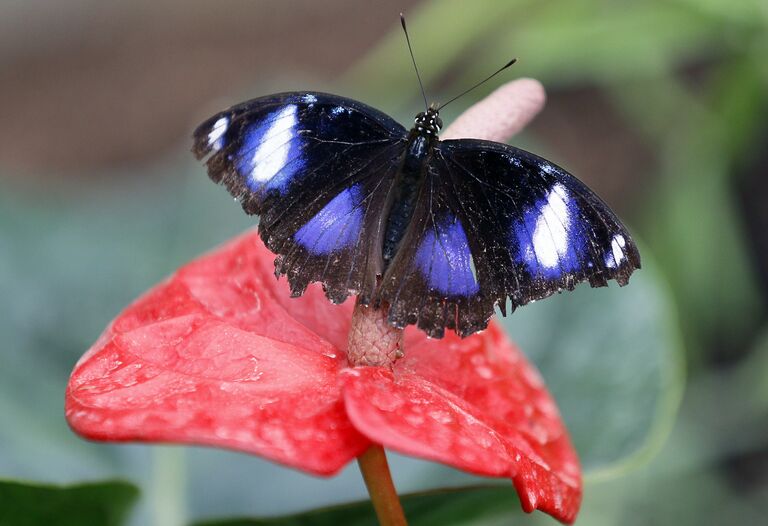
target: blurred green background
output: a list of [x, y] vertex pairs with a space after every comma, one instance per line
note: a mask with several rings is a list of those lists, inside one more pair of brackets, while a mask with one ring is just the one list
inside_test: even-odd
[[[220, 525], [219, 518], [279, 515], [366, 498], [354, 465], [333, 479], [318, 480], [245, 455], [200, 448], [91, 444], [72, 435], [63, 419], [63, 391], [74, 363], [125, 304], [186, 261], [253, 224], [191, 157], [189, 135], [196, 123], [222, 107], [253, 96], [292, 89], [326, 90], [362, 100], [408, 123], [419, 109], [420, 96], [397, 18], [404, 9], [422, 74], [431, 98], [445, 100], [515, 56], [520, 60], [505, 77], [530, 76], [543, 81], [549, 96], [545, 110], [514, 143], [562, 164], [597, 191], [625, 220], [640, 243], [644, 266], [626, 288], [582, 289], [520, 310], [502, 323], [541, 370], [570, 428], [586, 472], [585, 499], [578, 525], [763, 524], [768, 503], [768, 149], [768, 6], [765, 0], [510, 0], [369, 2], [145, 0], [104, 3], [94, 0], [1, 0], [0, 5], [0, 477], [0, 524], [143, 524], [178, 526], [201, 520]], [[546, 515], [523, 516], [510, 489], [468, 490], [407, 501], [413, 524], [554, 524]], [[411, 492], [483, 482], [439, 466], [394, 455], [391, 468], [400, 491]], [[366, 506], [314, 515], [313, 524], [369, 524]], [[443, 117], [446, 122], [504, 81], [498, 78], [452, 105]], [[129, 481], [91, 486], [59, 487], [109, 479]]]

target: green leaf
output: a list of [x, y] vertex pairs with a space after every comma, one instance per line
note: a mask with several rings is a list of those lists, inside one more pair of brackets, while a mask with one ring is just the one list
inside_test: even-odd
[[0, 526], [117, 526], [123, 524], [139, 494], [138, 488], [128, 482], [114, 481], [67, 486], [42, 485], [9, 481], [0, 481]]
[[768, 441], [765, 398], [760, 397], [768, 369], [768, 326], [764, 330], [746, 360], [731, 368], [718, 368], [693, 373], [688, 384], [684, 401], [672, 435], [652, 462], [620, 479], [587, 485], [578, 524], [597, 525], [623, 525], [672, 524], [676, 526], [711, 524], [753, 525], [765, 522], [765, 493], [759, 488], [760, 459]]
[[648, 458], [658, 447], [669, 432], [680, 398], [683, 385], [681, 340], [677, 331], [677, 318], [668, 289], [656, 268], [653, 255], [647, 247], [641, 246], [643, 268], [634, 273], [628, 286], [620, 288], [613, 281], [608, 288], [592, 289], [583, 284], [575, 290], [516, 311], [501, 321], [513, 339], [538, 366], [562, 413], [588, 476], [595, 478], [614, 476]]
[[676, 3], [687, 6], [691, 9], [708, 15], [722, 23], [737, 23], [747, 27], [768, 25], [768, 19], [765, 15], [765, 9], [762, 0], [740, 0], [737, 2], [726, 2], [722, 0], [675, 0]]
[[[689, 58], [694, 58], [711, 49], [721, 47], [722, 29], [716, 22], [668, 2], [649, 2], [621, 3], [580, 1], [569, 3], [551, 2], [528, 18], [514, 31], [500, 32], [492, 47], [496, 49], [512, 49], [521, 57], [519, 74], [534, 77], [546, 82], [568, 83], [577, 82], [613, 82], [626, 79], [635, 79], [662, 74]], [[487, 58], [466, 74], [474, 76], [491, 65]], [[598, 8], [601, 15], [595, 16]]]
[[[413, 526], [463, 526], [487, 524], [490, 519], [503, 515], [522, 514], [516, 494], [512, 487], [485, 486], [461, 489], [420, 493], [401, 496], [401, 501], [409, 523]], [[370, 501], [362, 501], [346, 505], [338, 506], [285, 516], [266, 518], [209, 520], [196, 523], [193, 526], [313, 526], [330, 525], [361, 526], [378, 526]]]
[[[712, 87], [702, 96], [672, 76], [612, 91], [618, 105], [655, 146], [659, 154], [662, 176], [653, 189], [652, 198], [653, 208], [646, 211], [645, 234], [660, 255], [660, 262], [677, 296], [689, 347], [694, 349], [708, 341], [738, 341], [754, 329], [766, 307], [760, 295], [748, 235], [744, 230], [740, 204], [733, 187], [734, 175], [743, 170], [745, 152], [758, 150], [756, 134], [766, 114], [765, 82], [761, 79], [756, 61], [751, 56], [714, 69]], [[671, 114], [681, 115], [672, 121], [662, 116]]]

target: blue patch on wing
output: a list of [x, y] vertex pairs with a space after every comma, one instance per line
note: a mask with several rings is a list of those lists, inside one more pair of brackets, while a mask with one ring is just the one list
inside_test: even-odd
[[449, 296], [468, 296], [476, 293], [480, 290], [472, 268], [472, 258], [466, 235], [460, 222], [454, 216], [447, 216], [444, 220], [426, 232], [416, 253], [416, 263], [423, 274], [429, 287]]
[[294, 237], [295, 241], [314, 255], [326, 255], [338, 250], [355, 244], [359, 237], [363, 220], [363, 212], [360, 206], [361, 202], [361, 193], [359, 185], [355, 185], [341, 192], [301, 228], [297, 232]]
[[298, 116], [298, 105], [290, 104], [266, 116], [262, 123], [253, 126], [247, 130], [242, 148], [238, 154], [237, 169], [246, 180], [247, 185], [254, 191], [262, 191], [266, 189], [275, 189], [281, 192], [285, 192], [292, 179], [304, 166], [304, 160], [301, 155], [301, 142], [297, 134]]
[[565, 273], [577, 271], [583, 266], [582, 259], [586, 250], [586, 241], [580, 231], [578, 207], [564, 186], [556, 183], [543, 199], [538, 200], [533, 206], [525, 211], [523, 219], [512, 225], [512, 244], [518, 247], [517, 261], [525, 264], [531, 274], [551, 279], [558, 279]]

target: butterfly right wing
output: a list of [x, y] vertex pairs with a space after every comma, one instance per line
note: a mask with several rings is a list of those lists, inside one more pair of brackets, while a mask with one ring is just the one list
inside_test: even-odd
[[277, 254], [276, 274], [287, 274], [293, 295], [301, 295], [310, 282], [321, 282], [332, 302], [341, 302], [350, 294], [371, 294], [375, 286], [376, 274], [381, 273], [379, 252], [384, 202], [394, 179], [405, 145], [405, 129], [385, 114], [356, 101], [324, 93], [293, 92], [258, 98], [233, 107], [210, 118], [195, 131], [193, 152], [199, 159], [207, 158], [209, 177], [227, 187], [247, 213], [260, 215], [259, 233], [269, 249]]
[[388, 320], [395, 326], [416, 325], [433, 337], [442, 337], [445, 328], [455, 329], [462, 337], [484, 329], [497, 306], [505, 313], [509, 298], [512, 309], [563, 290], [572, 290], [578, 282], [587, 281], [593, 286], [605, 286], [610, 278], [624, 286], [633, 271], [640, 266], [639, 253], [629, 233], [607, 206], [580, 181], [552, 163], [534, 155], [501, 143], [468, 139], [440, 141], [435, 147], [411, 222], [383, 279], [376, 300], [379, 305], [389, 305]]
[[504, 309], [507, 296], [511, 299], [512, 308], [547, 297], [556, 292], [573, 289], [577, 283], [586, 281], [593, 287], [606, 286], [609, 280], [616, 280], [620, 286], [626, 285], [632, 272], [640, 266], [640, 256], [632, 237], [610, 208], [582, 182], [558, 166], [529, 152], [501, 143], [471, 139], [441, 141], [433, 161], [447, 177], [446, 184], [453, 186], [455, 212], [466, 223], [470, 238], [475, 242], [476, 262], [486, 295]]

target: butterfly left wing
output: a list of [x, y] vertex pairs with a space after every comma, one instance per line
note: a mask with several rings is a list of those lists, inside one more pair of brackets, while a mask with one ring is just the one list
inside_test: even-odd
[[310, 282], [321, 281], [330, 300], [341, 303], [349, 294], [371, 295], [376, 285], [376, 276], [381, 270], [376, 246], [382, 234], [380, 215], [405, 146], [405, 129], [390, 117], [362, 103], [330, 94], [302, 92], [291, 92], [253, 99], [212, 116], [195, 130], [193, 151], [199, 159], [207, 158], [209, 177], [227, 187], [247, 213], [260, 215], [259, 233], [269, 249], [277, 254], [276, 274], [287, 274], [293, 295], [301, 295]]
[[509, 297], [512, 309], [563, 290], [572, 290], [578, 282], [587, 281], [593, 286], [605, 286], [610, 278], [622, 285], [626, 284], [633, 270], [640, 267], [639, 253], [627, 230], [605, 204], [579, 180], [545, 159], [504, 144], [480, 140], [463, 139], [438, 142], [429, 165], [416, 216], [384, 278], [379, 300], [390, 305], [389, 320], [396, 325], [416, 324], [433, 337], [441, 337], [446, 326], [464, 336], [485, 328], [497, 304], [505, 314]]

